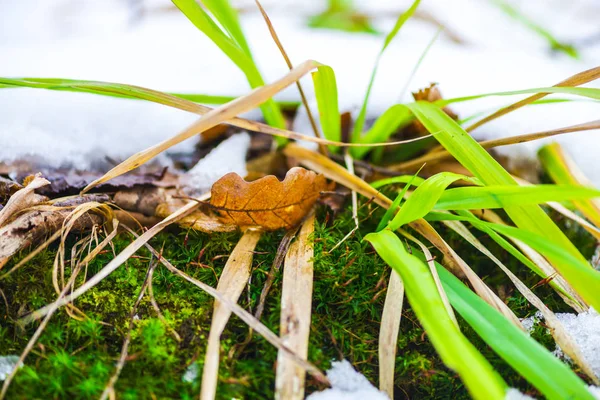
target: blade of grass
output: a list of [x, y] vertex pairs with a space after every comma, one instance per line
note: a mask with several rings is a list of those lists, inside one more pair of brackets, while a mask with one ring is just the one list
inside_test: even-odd
[[[548, 93], [539, 93], [534, 95], [503, 108], [482, 119], [466, 128], [466, 132], [470, 132], [479, 127], [491, 121], [525, 106], [541, 99], [548, 95]], [[553, 86], [557, 87], [572, 87], [579, 86], [597, 79], [600, 78], [600, 67], [597, 67], [590, 69], [574, 75]]]
[[[454, 121], [433, 104], [417, 102], [409, 106], [423, 125], [431, 132], [436, 132], [434, 136], [461, 164], [482, 181], [485, 185], [518, 185], [506, 170], [495, 160], [471, 137]], [[585, 259], [559, 228], [552, 221], [539, 206], [515, 206], [504, 209], [517, 226], [546, 238], [581, 263], [586, 263]], [[550, 260], [557, 270], [583, 298], [588, 303], [596, 308], [600, 307], [600, 298], [591, 294], [598, 289], [593, 282], [587, 279], [588, 274], [577, 268], [573, 268], [573, 265], [564, 258], [553, 255]]]
[[513, 326], [495, 310], [480, 299], [455, 277], [436, 262], [437, 268], [452, 305], [486, 343], [518, 372], [543, 393], [548, 399], [565, 399], [570, 398], [593, 399], [585, 384], [566, 365], [561, 362], [542, 346], [523, 332]]
[[366, 118], [368, 102], [381, 58], [389, 45], [391, 43], [407, 20], [411, 18], [420, 4], [420, 0], [415, 0], [409, 8], [399, 16], [392, 30], [386, 36], [383, 46], [376, 59], [371, 75], [360, 112], [355, 122], [352, 137], [352, 141], [356, 143], [362, 134], [362, 132]]
[[[223, 1], [219, 1], [219, 5], [213, 1], [208, 1], [214, 8], [218, 8], [216, 18], [222, 18], [229, 27], [234, 31], [236, 42], [222, 31], [195, 0], [171, 0], [189, 20], [217, 46], [245, 75], [252, 89], [263, 86], [265, 83], [256, 65], [250, 55], [245, 39], [242, 39], [243, 35], [238, 23], [236, 28], [232, 22], [232, 12], [227, 11]], [[285, 128], [285, 119], [280, 110], [272, 99], [267, 99], [261, 107], [264, 117], [268, 124], [278, 128]], [[236, 41], [242, 40], [245, 47], [240, 47]]]
[[390, 399], [394, 399], [394, 374], [398, 344], [398, 337], [402, 313], [404, 294], [404, 285], [399, 274], [391, 270], [386, 296], [382, 313], [379, 336], [378, 350], [379, 372], [379, 388], [387, 394]]
[[[484, 149], [488, 149], [502, 146], [527, 142], [558, 135], [575, 132], [580, 132], [600, 129], [600, 120], [595, 120], [589, 122], [551, 130], [496, 139], [494, 139], [478, 142]], [[430, 163], [434, 161], [441, 161], [452, 157], [451, 153], [446, 150], [439, 150], [441, 151], [431, 152], [415, 159], [390, 166], [389, 168], [393, 170], [407, 170], [416, 167], [425, 163]]]
[[492, 3], [499, 7], [505, 14], [537, 34], [548, 42], [552, 50], [559, 51], [575, 59], [580, 58], [576, 48], [559, 40], [548, 30], [524, 14], [515, 7], [504, 0], [492, 0]]
[[[248, 280], [252, 266], [253, 252], [261, 236], [261, 231], [247, 230], [242, 236], [229, 257], [219, 279], [216, 290], [236, 304]], [[214, 301], [213, 312], [204, 363], [202, 377], [200, 399], [205, 400], [214, 400], [217, 390], [220, 349], [220, 338], [231, 315], [231, 310], [223, 305], [218, 301]]]
[[314, 61], [309, 60], [301, 64], [288, 73], [284, 77], [273, 83], [254, 90], [248, 95], [237, 99], [207, 113], [196, 122], [182, 132], [171, 138], [140, 152], [133, 155], [123, 162], [113, 168], [100, 178], [92, 182], [83, 189], [83, 193], [98, 185], [132, 170], [147, 162], [169, 148], [189, 138], [226, 120], [251, 109], [257, 105], [263, 103], [277, 93], [296, 81], [319, 64]]
[[426, 180], [416, 175], [403, 175], [401, 176], [397, 176], [389, 178], [386, 178], [371, 182], [370, 184], [373, 188], [378, 189], [384, 186], [399, 183], [405, 183], [411, 182], [412, 185], [416, 187], [423, 183]]
[[[515, 275], [496, 257], [470, 232], [462, 222], [458, 221], [445, 221], [444, 224], [461, 236], [474, 247], [491, 260], [506, 274], [517, 289], [529, 302], [541, 312], [552, 336], [557, 344], [588, 376], [595, 384], [600, 384], [598, 379], [576, 343], [553, 312], [548, 308], [542, 300], [538, 297]], [[426, 253], [424, 257], [429, 257]]]
[[[285, 344], [302, 358], [307, 359], [311, 321], [311, 310], [313, 286], [313, 263], [314, 249], [312, 240], [315, 218], [313, 213], [304, 222], [298, 236], [287, 252], [284, 267], [282, 285], [280, 323], [280, 336]], [[276, 386], [276, 399], [304, 400], [305, 378], [306, 372], [301, 366], [297, 365], [280, 350], [277, 359]]]
[[[368, 183], [352, 174], [338, 164], [328, 158], [294, 144], [290, 144], [283, 149], [285, 155], [298, 159], [300, 163], [353, 190], [372, 200], [377, 204], [387, 209], [392, 205], [392, 201], [384, 195], [372, 187]], [[471, 283], [483, 298], [498, 309], [518, 326], [520, 326], [520, 322], [508, 307], [500, 300], [456, 253], [426, 221], [420, 219], [411, 223], [410, 227], [414, 229], [440, 250], [443, 254], [456, 263], [460, 270], [469, 278]]]
[[433, 208], [439, 210], [478, 209], [489, 209], [511, 207], [521, 205], [540, 204], [552, 201], [564, 201], [595, 198], [600, 197], [600, 190], [574, 185], [557, 185], [545, 184], [543, 185], [519, 186], [496, 186], [474, 187], [462, 187], [445, 190]]
[[423, 167], [415, 173], [412, 177], [406, 184], [402, 190], [397, 196], [392, 204], [386, 211], [386, 212], [380, 221], [377, 227], [376, 231], [379, 231], [385, 228], [392, 217], [396, 212], [409, 188]]
[[406, 294], [413, 310], [427, 333], [429, 338], [439, 354], [443, 362], [450, 368], [458, 373], [472, 396], [476, 399], [505, 399], [506, 385], [502, 379], [478, 351], [462, 334], [447, 314], [444, 304], [429, 270], [422, 261], [407, 252], [399, 238], [388, 229], [380, 232], [367, 235], [364, 239], [371, 243], [382, 259], [392, 267], [394, 271], [400, 275], [405, 285]]
[[[290, 71], [293, 69], [293, 65], [279, 38], [269, 17], [259, 1], [255, 0], [255, 2], [267, 25], [272, 38], [276, 44], [286, 63]], [[316, 137], [320, 138], [322, 137], [314, 119], [308, 102], [300, 81], [298, 80], [296, 84], [304, 106], [306, 110], [309, 121]], [[319, 148], [322, 154], [327, 154], [326, 148], [321, 144], [319, 144]]]
[[435, 101], [436, 106], [443, 107], [455, 103], [475, 100], [490, 97], [494, 97], [509, 96], [534, 93], [538, 96], [544, 96], [557, 93], [574, 95], [596, 100], [600, 100], [600, 89], [585, 87], [559, 86], [554, 86], [550, 87], [542, 87], [509, 91], [495, 92], [446, 99]]
[[[555, 238], [550, 238], [544, 235], [518, 228], [500, 224], [481, 221], [463, 214], [462, 216], [455, 216], [447, 219], [453, 219], [470, 222], [474, 224], [481, 224], [507, 237], [515, 239], [524, 243], [540, 253], [552, 261], [557, 260], [564, 264], [571, 265], [566, 274], [560, 274], [569, 282], [577, 280], [584, 283], [575, 288], [580, 295], [594, 308], [600, 303], [597, 294], [600, 287], [600, 271], [594, 270], [587, 261], [579, 259], [559, 244]], [[440, 218], [444, 218], [440, 214]]]
[[[0, 78], [0, 82], [9, 80], [15, 83], [15, 87], [26, 87], [51, 90], [60, 90], [109, 96], [129, 98], [149, 101], [201, 115], [205, 114], [213, 110], [212, 108], [187, 100], [182, 97], [137, 86], [107, 82], [62, 80], [58, 83], [31, 82], [23, 80], [11, 80], [7, 78]], [[364, 146], [368, 147], [387, 146], [411, 142], [425, 139], [425, 137], [401, 141], [385, 143], [371, 143], [359, 144], [336, 142], [305, 135], [284, 129], [274, 127], [258, 122], [240, 118], [229, 118], [225, 123], [244, 129], [289, 139], [302, 140], [327, 145], [354, 147]], [[30, 78], [35, 80], [46, 81], [41, 78]], [[237, 98], [229, 98], [233, 101]]]
[[[554, 182], [561, 184], [571, 184], [586, 187], [594, 187], [590, 181], [579, 168], [575, 162], [561, 146], [557, 143], [552, 143], [541, 148], [538, 153], [538, 157], [541, 163]], [[576, 208], [580, 210], [589, 220], [597, 226], [600, 226], [600, 199], [582, 199], [572, 201]]]
[[417, 188], [389, 224], [390, 230], [395, 230], [406, 224], [423, 217], [432, 209], [443, 194], [446, 188], [453, 183], [459, 180], [466, 180], [474, 183], [478, 182], [472, 178], [459, 174], [448, 172], [442, 172], [429, 178]]
[[[317, 71], [312, 73], [312, 77], [314, 85], [315, 95], [317, 102], [321, 126], [325, 137], [329, 140], [336, 141], [341, 141], [341, 121], [338, 102], [338, 95], [336, 79], [333, 69], [327, 66], [320, 66]], [[328, 147], [330, 151], [337, 152], [337, 147]]]
[[[404, 105], [397, 104], [390, 107], [381, 115], [376, 120], [372, 127], [363, 135], [357, 138], [356, 142], [360, 143], [385, 142], [389, 137], [400, 129], [406, 126], [415, 119], [414, 118]], [[351, 154], [356, 158], [361, 159], [371, 150], [368, 148], [356, 148], [351, 150]]]
[[226, 30], [230, 37], [245, 54], [252, 59], [252, 54], [239, 21], [239, 17], [236, 10], [232, 6], [228, 0], [202, 0], [202, 4], [209, 10], [221, 25]]

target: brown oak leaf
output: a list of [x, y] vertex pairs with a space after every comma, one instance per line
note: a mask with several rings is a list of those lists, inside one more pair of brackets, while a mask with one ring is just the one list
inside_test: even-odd
[[208, 207], [215, 215], [218, 221], [224, 225], [234, 225], [241, 228], [250, 227], [259, 227], [267, 230], [288, 229], [299, 224], [305, 216], [311, 209], [319, 197], [321, 192], [328, 187], [325, 177], [303, 168], [296, 167], [289, 170], [284, 180], [280, 182], [275, 176], [270, 175], [248, 183], [236, 173], [230, 173], [224, 176], [213, 185], [211, 191], [211, 199]]

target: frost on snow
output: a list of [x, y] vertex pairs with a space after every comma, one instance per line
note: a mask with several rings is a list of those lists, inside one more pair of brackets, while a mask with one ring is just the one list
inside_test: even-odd
[[522, 393], [517, 389], [513, 388], [509, 388], [506, 393], [505, 398], [505, 400], [534, 400], [534, 398], [529, 396]]
[[350, 363], [346, 359], [338, 362], [334, 361], [330, 370], [327, 371], [327, 376], [333, 388], [319, 392], [315, 392], [308, 396], [306, 400], [388, 400], [388, 396], [374, 387], [365, 376], [356, 371]]
[[246, 154], [250, 145], [250, 137], [248, 133], [242, 131], [242, 133], [234, 135], [221, 143], [202, 159], [191, 169], [186, 173], [182, 179], [183, 184], [190, 195], [199, 195], [208, 192], [216, 181], [227, 173], [234, 172], [243, 177], [247, 175], [246, 164]]
[[0, 356], [0, 381], [4, 381], [16, 367], [20, 356], [12, 355], [6, 356]]
[[[557, 313], [556, 315], [567, 331], [573, 338], [576, 342], [585, 358], [588, 362], [596, 375], [600, 377], [600, 315], [593, 308], [586, 312], [578, 314], [566, 313]], [[557, 346], [554, 354], [568, 360], [568, 356], [564, 355], [561, 349]]]

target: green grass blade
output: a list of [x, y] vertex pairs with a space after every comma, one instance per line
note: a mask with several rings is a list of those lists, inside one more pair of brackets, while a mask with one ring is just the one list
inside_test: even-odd
[[506, 1], [504, 0], [492, 0], [492, 2], [498, 6], [505, 14], [524, 25], [526, 27], [545, 39], [553, 50], [559, 51], [575, 59], [579, 58], [579, 55], [577, 51], [573, 46], [560, 41], [545, 28], [522, 13]]
[[476, 181], [472, 178], [462, 175], [449, 172], [442, 172], [429, 178], [418, 187], [412, 194], [392, 220], [389, 225], [390, 230], [395, 230], [406, 224], [421, 218], [431, 211], [448, 186], [459, 180]]
[[[256, 88], [264, 85], [265, 83], [257, 67], [249, 54], [242, 48], [231, 38], [222, 31], [218, 26], [195, 0], [171, 0], [200, 31], [206, 35], [228, 57], [245, 75], [251, 87]], [[260, 106], [262, 112], [267, 123], [272, 126], [283, 129], [285, 128], [285, 119], [281, 111], [273, 100], [269, 99]], [[277, 138], [279, 144], [286, 143], [285, 139]]]
[[426, 180], [415, 175], [400, 175], [402, 176], [397, 176], [389, 178], [386, 178], [369, 183], [372, 187], [378, 189], [384, 186], [399, 183], [406, 183], [410, 182], [414, 186], [418, 186]]
[[[341, 122], [338, 101], [338, 94], [335, 74], [332, 68], [328, 66], [319, 66], [316, 72], [313, 72], [312, 75], [317, 103], [319, 112], [321, 127], [325, 138], [336, 141], [341, 141]], [[329, 146], [330, 151], [337, 151], [338, 147]]]
[[508, 320], [469, 289], [457, 278], [439, 264], [435, 263], [440, 279], [453, 307], [489, 346], [520, 374], [539, 390], [547, 399], [594, 399], [581, 379], [568, 367], [551, 354], [547, 349], [512, 324]]
[[[486, 185], [517, 185], [513, 177], [484, 149], [461, 127], [436, 106], [430, 103], [419, 102], [408, 105], [418, 119], [426, 128], [461, 164], [482, 181]], [[551, 220], [540, 207], [535, 206], [518, 206], [506, 208], [507, 213], [517, 226], [550, 238], [558, 242], [560, 246], [580, 260], [585, 262], [585, 259], [559, 228]], [[562, 273], [562, 269], [569, 267], [560, 263], [554, 266]]]
[[229, 35], [244, 52], [252, 59], [252, 55], [244, 34], [242, 30], [237, 12], [232, 6], [228, 0], [203, 0], [201, 1], [225, 29]]
[[545, 87], [525, 89], [511, 91], [495, 92], [460, 97], [440, 100], [435, 102], [436, 106], [443, 107], [455, 103], [475, 100], [488, 97], [505, 96], [509, 96], [527, 94], [547, 93], [552, 94], [564, 94], [575, 95], [595, 100], [600, 100], [600, 89], [584, 87], [564, 87], [554, 86], [552, 87]]
[[[489, 232], [482, 227], [486, 227], [505, 236], [521, 241], [544, 256], [554, 265], [561, 265], [560, 275], [572, 286], [587, 303], [596, 309], [600, 306], [600, 275], [600, 271], [594, 270], [586, 260], [582, 260], [565, 249], [556, 238], [549, 237], [523, 229], [500, 224], [485, 222], [464, 214], [459, 216], [450, 214], [433, 212], [428, 214], [427, 220], [457, 220], [469, 222], [479, 229]], [[489, 235], [501, 245], [500, 241], [496, 240], [494, 235]]]
[[[0, 77], [0, 89], [15, 88], [32, 88], [61, 91], [88, 93], [112, 97], [135, 99], [148, 101], [162, 104], [170, 106], [174, 106], [175, 101], [174, 97], [203, 104], [213, 104], [218, 105], [227, 103], [235, 99], [240, 96], [226, 96], [203, 94], [161, 92], [137, 86], [117, 83], [98, 81], [78, 80], [59, 78], [12, 78]], [[287, 101], [277, 102], [277, 104], [285, 108], [294, 108], [299, 106], [301, 102]]]
[[[583, 186], [592, 186], [592, 184], [566, 152], [562, 148], [558, 143], [552, 143], [541, 148], [538, 152], [538, 157], [542, 165], [555, 183], [562, 184], [573, 184]], [[589, 220], [597, 226], [600, 226], [600, 200], [579, 200], [573, 202], [576, 208], [580, 210]]]
[[406, 184], [403, 189], [399, 192], [391, 206], [387, 209], [383, 217], [380, 221], [377, 227], [377, 231], [382, 230], [388, 223], [394, 214], [397, 210], [404, 196], [413, 182], [417, 177], [423, 167], [421, 167], [411, 178]]
[[[398, 104], [390, 107], [380, 116], [377, 119], [371, 128], [363, 135], [357, 138], [357, 143], [373, 143], [384, 142], [388, 140], [390, 136], [398, 130], [410, 124], [414, 119], [413, 115], [408, 111], [404, 105]], [[350, 151], [354, 158], [361, 159], [372, 149], [366, 148], [353, 148]]]
[[380, 232], [368, 234], [364, 239], [370, 242], [381, 257], [387, 263], [401, 276], [405, 286], [406, 295], [413, 310], [427, 333], [430, 340], [445, 364], [459, 374], [473, 398], [484, 400], [505, 399], [506, 384], [485, 359], [465, 337], [456, 326], [449, 316], [430, 272], [425, 263], [407, 252], [399, 238], [392, 232], [386, 229]]
[[357, 142], [362, 134], [366, 118], [368, 103], [372, 88], [377, 72], [379, 63], [382, 56], [388, 46], [396, 36], [406, 21], [412, 17], [419, 5], [421, 0], [415, 0], [408, 10], [407, 10], [399, 16], [393, 28], [387, 35], [382, 48], [376, 59], [361, 109], [354, 125], [352, 137], [352, 142]]
[[475, 209], [489, 209], [510, 207], [519, 205], [540, 204], [553, 201], [559, 202], [563, 201], [576, 200], [600, 197], [600, 190], [574, 185], [549, 185], [515, 186], [463, 187], [446, 190], [435, 205], [433, 209], [442, 210]]

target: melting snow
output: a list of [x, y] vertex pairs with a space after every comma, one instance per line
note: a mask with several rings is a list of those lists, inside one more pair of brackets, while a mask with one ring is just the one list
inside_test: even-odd
[[242, 133], [234, 135], [222, 142], [207, 155], [200, 160], [197, 164], [184, 175], [182, 182], [189, 190], [191, 195], [199, 195], [207, 192], [217, 180], [227, 173], [234, 172], [243, 177], [247, 175], [246, 164], [246, 154], [250, 145], [250, 135], [243, 131]]
[[8, 355], [6, 356], [0, 356], [0, 381], [4, 381], [11, 373], [16, 367], [20, 356], [12, 355]]
[[367, 399], [372, 400], [389, 400], [388, 396], [374, 387], [365, 376], [356, 371], [350, 363], [346, 359], [338, 362], [334, 361], [330, 370], [327, 371], [327, 376], [331, 383], [332, 388], [319, 392], [315, 392], [308, 396], [306, 400], [363, 400]]

